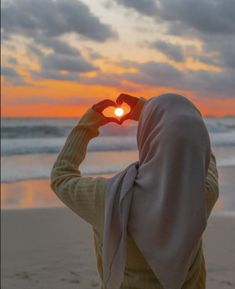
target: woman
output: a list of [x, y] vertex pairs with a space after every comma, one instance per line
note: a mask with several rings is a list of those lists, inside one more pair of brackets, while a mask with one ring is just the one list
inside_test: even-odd
[[[129, 289], [133, 288], [162, 289], [200, 289], [205, 288], [206, 273], [202, 244], [202, 235], [206, 227], [206, 223], [212, 209], [218, 197], [218, 175], [215, 158], [211, 150], [209, 136], [199, 111], [189, 100], [182, 96], [174, 94], [166, 94], [146, 100], [123, 94], [117, 98], [117, 105], [125, 102], [130, 105], [131, 109], [130, 113], [122, 118], [120, 122], [114, 118], [107, 118], [101, 112], [109, 106], [116, 106], [115, 102], [108, 100], [101, 101], [88, 110], [71, 132], [54, 165], [51, 176], [51, 185], [56, 194], [64, 203], [93, 227], [98, 269], [103, 289]], [[137, 142], [139, 153], [139, 160], [129, 166], [124, 170], [110, 179], [99, 177], [82, 177], [78, 167], [85, 158], [88, 142], [99, 134], [99, 127], [110, 122], [121, 123], [127, 119], [138, 120]]]

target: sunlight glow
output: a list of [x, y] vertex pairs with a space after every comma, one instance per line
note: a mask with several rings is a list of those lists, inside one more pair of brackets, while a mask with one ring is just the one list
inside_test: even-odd
[[117, 117], [119, 117], [123, 116], [124, 112], [125, 111], [121, 108], [119, 107], [117, 108], [116, 108], [114, 112]]

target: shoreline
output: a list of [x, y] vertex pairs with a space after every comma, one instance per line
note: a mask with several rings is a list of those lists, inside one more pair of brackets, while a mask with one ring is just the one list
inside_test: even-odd
[[[8, 209], [16, 209], [39, 208], [46, 208], [63, 207], [65, 206], [59, 198], [55, 194], [50, 187], [50, 179], [33, 179], [31, 180], [22, 180], [14, 182], [8, 183], [1, 183], [1, 207], [3, 210]], [[212, 214], [223, 214], [227, 215], [235, 213], [235, 200], [234, 196], [235, 192], [235, 166], [227, 166], [223, 167], [218, 167], [219, 179], [219, 188], [220, 194]], [[93, 177], [100, 176], [108, 178], [113, 176], [115, 174], [101, 174], [99, 175], [89, 175]], [[83, 176], [88, 176], [84, 174]]]

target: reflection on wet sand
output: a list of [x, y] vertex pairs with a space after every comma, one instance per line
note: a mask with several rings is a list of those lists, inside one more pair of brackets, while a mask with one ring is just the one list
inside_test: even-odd
[[[61, 201], [55, 194], [50, 187], [50, 182], [47, 178], [42, 180], [32, 180], [22, 181], [11, 183], [5, 183], [1, 184], [1, 207], [5, 209], [22, 208], [34, 208], [57, 207], [65, 206]], [[100, 175], [107, 178], [112, 176], [111, 174], [109, 175]]]
[[[5, 183], [1, 184], [1, 207], [5, 209], [16, 208], [29, 208], [52, 207], [60, 207], [65, 206], [61, 201], [50, 188], [50, 182], [47, 178], [42, 180], [30, 180], [11, 183]], [[218, 167], [219, 174], [220, 194], [219, 198], [216, 203], [214, 212], [234, 212], [235, 204], [235, 181], [234, 177], [235, 167]], [[112, 176], [112, 174], [107, 175], [101, 175], [108, 178]]]

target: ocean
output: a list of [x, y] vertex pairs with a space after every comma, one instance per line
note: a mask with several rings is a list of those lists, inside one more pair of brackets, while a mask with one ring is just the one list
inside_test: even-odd
[[[39, 119], [29, 119], [3, 118], [1, 126], [1, 166], [2, 164], [1, 179], [5, 194], [10, 194], [7, 185], [35, 180], [48, 180], [52, 166], [57, 154], [62, 147], [70, 130], [78, 121], [78, 119]], [[83, 175], [90, 175], [94, 176], [103, 175], [111, 175], [123, 169], [129, 164], [138, 159], [138, 155], [136, 139], [137, 123], [130, 121], [123, 126], [119, 126], [115, 124], [110, 124], [100, 128], [100, 135], [89, 142], [87, 156], [80, 168]], [[218, 168], [229, 167], [235, 172], [235, 117], [226, 117], [222, 118], [206, 117], [204, 121], [209, 132], [212, 148], [217, 160], [217, 164]], [[4, 195], [4, 206], [9, 207], [5, 202], [8, 198]], [[227, 194], [233, 194], [233, 191]]]

